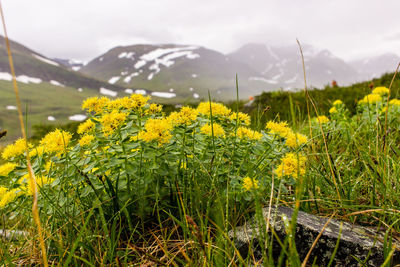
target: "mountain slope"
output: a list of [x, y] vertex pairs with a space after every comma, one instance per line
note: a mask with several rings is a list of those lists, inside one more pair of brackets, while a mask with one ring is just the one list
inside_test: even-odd
[[349, 63], [354, 69], [358, 70], [361, 75], [367, 79], [376, 78], [385, 73], [389, 72], [393, 72], [396, 68], [400, 61], [400, 56], [393, 53], [387, 53], [378, 56], [367, 58], [350, 61]]
[[[304, 84], [301, 59], [298, 46], [294, 45], [287, 46], [275, 47], [264, 44], [247, 44], [227, 56], [233, 59], [245, 63], [252, 66], [261, 73], [261, 77], [251, 77], [250, 79], [264, 82], [271, 87], [275, 87], [287, 89], [302, 88]], [[320, 50], [310, 45], [303, 45], [303, 51], [306, 68], [308, 84], [314, 87], [320, 88], [334, 80], [341, 84], [349, 84], [362, 79], [357, 72], [343, 60], [335, 56], [327, 50]]]
[[[10, 41], [10, 45], [12, 50], [15, 69], [19, 81], [23, 83], [30, 83], [39, 84], [43, 82], [48, 82], [54, 85], [71, 87], [76, 88], [86, 88], [94, 90], [98, 92], [101, 87], [106, 87], [113, 90], [120, 91], [124, 88], [117, 86], [108, 84], [103, 82], [67, 69], [56, 62], [14, 41]], [[11, 78], [7, 53], [4, 38], [0, 36], [0, 79], [11, 81]]]
[[[219, 97], [223, 99], [228, 99], [235, 95], [235, 76], [237, 72], [240, 78], [246, 80], [250, 77], [258, 75], [258, 72], [248, 65], [231, 59], [216, 51], [197, 46], [189, 46], [181, 45], [167, 44], [165, 45], [137, 45], [113, 48], [104, 54], [96, 58], [83, 67], [80, 71], [86, 74], [111, 83], [132, 88], [143, 88], [163, 92], [168, 92], [184, 98], [207, 98], [207, 91], [210, 90], [215, 97]], [[246, 82], [240, 89], [245, 96], [253, 93], [248, 87]]]

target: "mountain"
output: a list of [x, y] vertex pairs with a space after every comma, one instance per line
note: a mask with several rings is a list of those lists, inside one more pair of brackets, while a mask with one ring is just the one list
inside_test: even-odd
[[[242, 62], [253, 67], [262, 75], [258, 77], [250, 77], [250, 79], [263, 82], [270, 88], [282, 88], [288, 90], [304, 87], [304, 83], [302, 65], [299, 49], [297, 45], [279, 46], [271, 46], [264, 44], [247, 44], [227, 56], [234, 60]], [[361, 80], [361, 75], [343, 60], [335, 56], [327, 50], [318, 49], [310, 45], [302, 45], [306, 71], [308, 86], [320, 88], [334, 80], [340, 84], [345, 85]]]
[[[101, 87], [116, 91], [122, 91], [124, 88], [106, 83], [76, 72], [69, 70], [55, 61], [40, 54], [14, 41], [10, 41], [10, 45], [12, 50], [15, 69], [18, 81], [22, 83], [29, 83], [34, 84], [49, 83], [58, 86], [63, 86], [77, 88], [89, 89], [93, 91], [93, 93], [98, 93]], [[11, 81], [12, 77], [11, 77], [6, 47], [4, 37], [0, 36], [0, 80]]]
[[179, 97], [186, 99], [208, 98], [208, 89], [215, 98], [230, 99], [235, 95], [235, 76], [238, 72], [240, 80], [247, 81], [239, 87], [243, 95], [247, 96], [259, 91], [250, 90], [247, 80], [251, 77], [259, 75], [257, 71], [247, 64], [232, 59], [219, 52], [199, 46], [187, 45], [166, 44], [164, 45], [137, 45], [116, 47], [97, 57], [81, 68], [80, 72], [108, 82], [108, 83], [136, 89], [149, 89], [155, 91], [153, 95], [160, 95], [159, 92], [163, 92], [165, 97]]
[[400, 61], [400, 56], [393, 53], [386, 53], [378, 56], [361, 59], [350, 61], [349, 63], [354, 69], [358, 70], [361, 75], [366, 79], [376, 78], [380, 76], [385, 73], [392, 72], [395, 70]]
[[67, 68], [72, 70], [77, 71], [83, 67], [86, 63], [82, 61], [78, 60], [70, 59], [52, 58], [53, 61]]

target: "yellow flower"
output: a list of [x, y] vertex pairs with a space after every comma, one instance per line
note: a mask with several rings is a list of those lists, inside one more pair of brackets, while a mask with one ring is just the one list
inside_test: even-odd
[[322, 115], [320, 116], [319, 116], [315, 118], [317, 122], [321, 123], [322, 124], [328, 123], [329, 122], [329, 118], [325, 117], [327, 116]]
[[78, 134], [88, 133], [93, 131], [95, 127], [95, 123], [90, 119], [87, 120], [79, 125], [77, 131]]
[[197, 119], [198, 111], [195, 109], [188, 107], [182, 107], [180, 111], [178, 112], [172, 112], [168, 117], [169, 122], [174, 126], [183, 125], [181, 124], [190, 125], [194, 121]]
[[38, 146], [34, 148], [29, 152], [29, 157], [34, 157], [38, 155], [38, 156], [42, 156], [45, 152], [45, 150], [44, 146]]
[[[237, 136], [240, 138], [246, 138], [254, 140], [260, 140], [262, 138], [262, 134], [260, 132], [254, 131], [250, 129], [243, 127], [239, 127], [237, 130]], [[234, 134], [233, 132], [232, 134]]]
[[80, 146], [82, 147], [90, 144], [95, 137], [93, 135], [85, 134], [79, 141]]
[[381, 95], [377, 94], [368, 94], [370, 95], [366, 95], [363, 99], [359, 101], [359, 104], [373, 104], [379, 102], [383, 101], [382, 100], [382, 99]]
[[258, 181], [249, 177], [245, 177], [242, 181], [243, 182], [242, 187], [246, 190], [244, 191], [249, 191], [253, 189], [257, 189], [259, 188]]
[[114, 133], [115, 130], [124, 123], [125, 120], [127, 115], [126, 113], [122, 113], [115, 110], [114, 110], [110, 113], [105, 114], [100, 118], [100, 122], [102, 125], [102, 130], [105, 136], [108, 136]]
[[276, 167], [275, 173], [279, 178], [285, 176], [293, 176], [291, 177], [296, 178], [300, 175], [301, 176], [305, 174], [305, 169], [306, 157], [299, 155], [290, 152], [286, 154], [284, 158], [282, 158], [281, 163], [277, 168]]
[[0, 176], [8, 176], [8, 174], [14, 170], [17, 165], [18, 164], [10, 163], [6, 163], [0, 166]]
[[86, 109], [89, 112], [93, 112], [97, 114], [100, 114], [107, 106], [110, 101], [111, 100], [106, 97], [102, 97], [100, 98], [96, 97], [92, 97], [85, 100], [82, 105], [82, 109]]
[[[27, 194], [32, 195], [33, 195], [33, 192], [31, 187], [29, 174], [25, 174], [19, 181], [21, 183], [21, 187]], [[54, 180], [53, 178], [50, 178], [46, 176], [35, 176], [38, 189], [40, 189], [45, 185], [51, 184]]]
[[156, 114], [161, 112], [162, 110], [162, 105], [159, 105], [152, 103], [146, 111], [146, 114]]
[[54, 131], [49, 133], [40, 141], [40, 145], [44, 147], [45, 151], [45, 152], [49, 153], [58, 152], [62, 152], [67, 148], [72, 136], [69, 132], [63, 131], [59, 130], [61, 129], [57, 129]]
[[239, 123], [244, 123], [242, 124], [249, 125], [250, 123], [250, 116], [247, 114], [240, 112], [238, 113], [234, 113], [229, 116], [229, 119], [233, 121], [234, 122], [236, 122], [237, 118], [239, 121]]
[[287, 122], [279, 122], [279, 123], [272, 121], [268, 121], [265, 128], [270, 130], [269, 133], [278, 135], [284, 138], [286, 138], [292, 131], [288, 126]]
[[333, 107], [329, 110], [330, 115], [331, 114], [333, 114], [338, 112], [337, 108], [335, 106]]
[[372, 94], [385, 95], [389, 94], [389, 89], [385, 87], [376, 87], [372, 92]]
[[400, 106], [400, 99], [394, 99], [390, 100], [389, 104], [391, 105]]
[[17, 196], [17, 189], [9, 190], [7, 188], [0, 186], [0, 209], [5, 207], [8, 203], [12, 202]]
[[295, 149], [304, 144], [307, 143], [307, 138], [305, 135], [297, 133], [290, 133], [287, 138], [285, 145], [289, 147]]
[[[222, 104], [213, 102], [211, 102], [211, 107], [212, 115], [215, 116], [229, 116], [229, 115], [231, 112], [231, 110]], [[203, 102], [201, 103], [200, 103], [197, 109], [201, 114], [205, 115], [210, 116], [210, 102]]]
[[148, 97], [147, 95], [146, 97], [140, 94], [132, 94], [130, 97], [132, 101], [132, 108], [135, 109], [140, 109], [144, 107], [150, 99], [149, 95]]
[[343, 104], [344, 103], [340, 100], [336, 100], [333, 102], [333, 106], [339, 106]]
[[140, 131], [137, 137], [137, 138], [146, 142], [157, 141], [159, 145], [161, 145], [165, 143], [168, 143], [172, 136], [170, 132], [172, 128], [172, 127], [168, 120], [166, 119], [150, 119], [146, 121], [145, 127], [145, 131]]
[[201, 130], [201, 133], [212, 136], [212, 134], [217, 137], [222, 136], [220, 137], [225, 137], [225, 132], [221, 125], [217, 124], [218, 123], [213, 123], [213, 127], [212, 128], [210, 124], [207, 124], [201, 127], [200, 132]]
[[[4, 150], [2, 154], [2, 158], [6, 160], [16, 156], [23, 155], [27, 148], [27, 147], [26, 143], [24, 139], [18, 139], [15, 143], [7, 146]], [[28, 148], [31, 148], [32, 146], [32, 145], [28, 143]]]

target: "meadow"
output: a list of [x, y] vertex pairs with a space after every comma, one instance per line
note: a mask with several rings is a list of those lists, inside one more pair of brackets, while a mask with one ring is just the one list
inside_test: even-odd
[[[302, 262], [294, 245], [294, 235], [287, 235], [286, 240], [280, 240], [282, 248], [279, 260], [272, 258], [270, 242], [277, 237], [266, 230], [267, 226], [262, 216], [262, 207], [274, 204], [283, 205], [323, 216], [330, 216], [357, 224], [384, 228], [389, 240], [399, 235], [400, 167], [399, 133], [400, 119], [400, 100], [393, 97], [399, 88], [398, 81], [379, 86], [358, 85], [364, 92], [347, 98], [316, 99], [316, 91], [299, 106], [296, 94], [287, 94], [285, 99], [289, 112], [286, 117], [264, 118], [272, 111], [258, 108], [252, 111], [252, 117], [239, 111], [240, 101], [228, 106], [211, 101], [203, 102], [196, 107], [183, 107], [168, 114], [164, 112], [161, 105], [149, 102], [149, 97], [138, 95], [110, 100], [105, 97], [90, 97], [81, 104], [89, 118], [77, 127], [77, 139], [68, 131], [57, 129], [47, 134], [39, 141], [33, 144], [18, 140], [4, 149], [1, 155], [5, 163], [0, 166], [0, 228], [26, 231], [26, 237], [0, 242], [0, 265], [41, 265], [44, 258], [40, 248], [40, 239], [32, 215], [32, 196], [36, 194], [27, 169], [27, 153], [31, 160], [38, 190], [38, 205], [43, 233], [43, 242], [48, 264], [54, 265], [123, 266], [127, 265], [222, 266], [231, 265], [300, 266]], [[254, 216], [261, 231], [259, 238], [263, 253], [261, 262], [255, 257], [251, 247], [244, 258], [227, 234]], [[390, 267], [390, 259], [394, 249], [388, 246], [385, 265]], [[295, 216], [288, 226], [288, 233], [295, 228]], [[302, 110], [308, 100], [309, 112]]]

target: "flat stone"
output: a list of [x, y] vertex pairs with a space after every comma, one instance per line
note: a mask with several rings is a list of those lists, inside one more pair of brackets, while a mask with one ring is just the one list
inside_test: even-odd
[[[384, 261], [384, 232], [367, 227], [359, 226], [333, 219], [331, 220], [313, 249], [308, 261], [309, 266], [313, 263], [316, 257], [315, 263], [320, 266], [326, 266], [329, 262], [331, 258], [339, 236], [339, 230], [342, 222], [342, 230], [338, 249], [333, 262], [332, 266], [381, 266]], [[305, 258], [315, 240], [329, 219], [299, 211], [297, 221], [295, 240], [297, 250], [301, 259]], [[262, 260], [262, 253], [261, 248], [258, 244], [258, 237], [259, 229], [254, 217], [250, 223], [236, 228], [235, 232], [231, 231], [229, 233], [230, 238], [234, 240], [236, 247], [244, 258], [246, 258], [251, 244], [254, 256], [258, 260]], [[290, 221], [293, 213], [293, 209], [286, 207], [281, 206], [272, 208], [270, 219], [270, 228], [273, 228], [279, 238], [283, 242], [286, 236], [286, 229], [282, 218], [285, 217]], [[281, 247], [278, 242], [274, 239], [272, 251], [275, 262], [280, 255]], [[400, 251], [396, 249], [393, 256], [391, 265], [400, 264]], [[400, 243], [393, 238], [392, 243], [397, 248], [400, 248]], [[263, 211], [264, 218], [267, 218], [268, 208], [264, 208]], [[360, 263], [364, 261], [364, 265]]]

